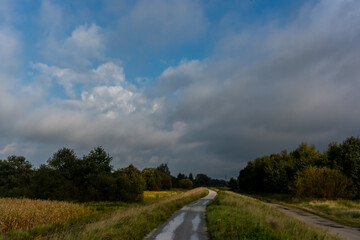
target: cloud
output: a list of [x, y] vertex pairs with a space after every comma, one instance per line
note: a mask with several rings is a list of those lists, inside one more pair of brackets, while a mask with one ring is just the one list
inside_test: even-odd
[[103, 52], [106, 49], [105, 44], [105, 39], [104, 34], [101, 27], [94, 23], [77, 26], [70, 34], [70, 36], [68, 36], [64, 39], [60, 37], [51, 31], [50, 31], [46, 40], [44, 49], [43, 50], [44, 55], [49, 59], [55, 64], [62, 67], [75, 68], [79, 68], [84, 69], [92, 66], [93, 61], [98, 60], [103, 60], [104, 57]]
[[[340, 141], [351, 135], [359, 136], [360, 98], [358, 92], [360, 71], [358, 64], [360, 60], [360, 2], [348, 0], [327, 1], [323, 0], [305, 4], [290, 21], [277, 25], [275, 20], [267, 25], [244, 27], [239, 31], [232, 29], [228, 32], [224, 30], [212, 53], [205, 58], [184, 60], [165, 69], [153, 83], [149, 83], [141, 89], [131, 85], [125, 75], [123, 64], [105, 55], [107, 38], [102, 27], [96, 24], [81, 24], [74, 27], [64, 36], [49, 35], [46, 53], [51, 61], [38, 61], [31, 66], [35, 69], [34, 81], [23, 87], [16, 93], [0, 88], [0, 106], [1, 152], [16, 147], [33, 146], [36, 151], [30, 156], [41, 163], [62, 146], [74, 147], [76, 152], [85, 154], [93, 147], [101, 145], [114, 157], [114, 167], [122, 167], [131, 163], [140, 168], [154, 166], [166, 161], [172, 170], [186, 173], [190, 170], [195, 174], [203, 171], [213, 177], [236, 176], [238, 172], [247, 162], [259, 156], [294, 148], [302, 141], [313, 143], [323, 150], [330, 141]], [[193, 42], [202, 37], [209, 25], [204, 8], [200, 2], [158, 0], [151, 3], [144, 1], [137, 2], [128, 14], [122, 12], [116, 32], [117, 44], [124, 48], [137, 45], [128, 51], [156, 50], [176, 44]], [[0, 41], [6, 45], [0, 48], [0, 58], [8, 59], [0, 69], [1, 87], [5, 84], [13, 86], [7, 70], [16, 68], [19, 63], [18, 55], [22, 48], [17, 35], [10, 27], [1, 27], [0, 32]], [[65, 89], [66, 96], [53, 96], [59, 85]], [[54, 24], [63, 21], [63, 17], [55, 17]]]
[[17, 147], [16, 143], [12, 142], [14, 143], [11, 143], [7, 145], [2, 149], [0, 151], [0, 155], [10, 155], [15, 154], [15, 149], [16, 151]]
[[[323, 150], [330, 141], [340, 141], [349, 135], [358, 135], [360, 130], [356, 121], [360, 118], [359, 95], [356, 89], [360, 88], [358, 63], [360, 54], [359, 33], [360, 4], [355, 1], [336, 1], [334, 5], [322, 0], [311, 7], [307, 6], [299, 13], [299, 17], [284, 27], [268, 26], [262, 34], [254, 34], [252, 29], [243, 29], [241, 33], [228, 35], [218, 44], [227, 44], [216, 47], [214, 54], [207, 59], [183, 62], [179, 66], [166, 69], [158, 80], [158, 88], [168, 95], [166, 120], [168, 125], [178, 121], [183, 122], [187, 125], [180, 139], [180, 143], [195, 143], [199, 146], [191, 151], [205, 154], [199, 161], [205, 163], [207, 158], [222, 159], [217, 164], [214, 159], [214, 165], [230, 162], [239, 169], [248, 161], [262, 155], [280, 151], [284, 149], [293, 149], [302, 141], [316, 144]], [[222, 48], [233, 49], [232, 55]]]
[[10, 75], [16, 72], [21, 62], [20, 53], [21, 55], [21, 43], [20, 43], [18, 34], [11, 28], [7, 26], [3, 26], [3, 28], [0, 24], [0, 59], [4, 60], [0, 66], [0, 74], [3, 74]]
[[98, 66], [97, 68], [83, 71], [69, 68], [63, 68], [55, 66], [49, 66], [43, 63], [38, 63], [32, 64], [33, 68], [37, 70], [38, 74], [36, 77], [37, 81], [48, 86], [50, 86], [55, 83], [56, 83], [64, 87], [65, 90], [70, 97], [75, 98], [76, 94], [75, 88], [78, 84], [82, 84], [86, 87], [97, 85], [117, 85], [125, 81], [125, 76], [124, 72], [123, 67], [113, 62], [107, 62]]
[[195, 41], [203, 35], [208, 26], [208, 21], [202, 7], [198, 1], [179, 0], [174, 0], [168, 1], [162, 0], [158, 0], [150, 2], [145, 0], [139, 0], [129, 14], [119, 20], [119, 26], [117, 32], [118, 33], [117, 37], [121, 42], [125, 41], [129, 41], [155, 47], [164, 47], [171, 44]]

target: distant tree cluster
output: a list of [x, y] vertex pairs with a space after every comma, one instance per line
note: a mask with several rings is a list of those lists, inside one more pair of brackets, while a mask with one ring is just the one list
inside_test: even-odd
[[238, 188], [247, 191], [286, 193], [293, 193], [300, 197], [311, 197], [332, 199], [339, 198], [347, 198], [360, 197], [360, 138], [350, 137], [340, 144], [336, 143], [330, 143], [327, 150], [323, 153], [316, 151], [315, 147], [304, 143], [300, 144], [298, 148], [291, 152], [283, 151], [278, 154], [273, 154], [261, 157], [249, 162], [245, 168], [241, 170], [237, 180], [231, 180], [231, 188], [234, 189]]
[[101, 147], [97, 147], [87, 155], [82, 158], [78, 158], [73, 149], [63, 148], [59, 150], [48, 160], [46, 164], [41, 165], [38, 169], [34, 169], [30, 163], [21, 156], [10, 156], [5, 160], [0, 160], [0, 197], [26, 197], [40, 199], [83, 201], [113, 201], [117, 200], [126, 201], [141, 201], [146, 184], [141, 172], [132, 165], [131, 166], [114, 171], [110, 163], [113, 159]]
[[35, 168], [22, 156], [10, 156], [5, 160], [0, 160], [0, 197], [24, 197], [42, 199], [76, 201], [84, 202], [87, 201], [125, 201], [129, 202], [138, 201], [142, 201], [144, 190], [168, 190], [173, 187], [187, 189], [202, 186], [226, 186], [226, 181], [222, 180], [212, 179], [205, 174], [201, 173], [194, 178], [191, 172], [188, 177], [180, 172], [177, 177], [172, 177], [169, 168], [166, 164], [162, 164], [155, 168], [146, 168], [141, 171], [132, 165], [115, 171], [111, 165], [112, 157], [108, 155], [102, 147], [97, 147], [92, 150], [81, 158], [76, 155], [73, 149], [65, 148], [60, 149], [47, 160], [47, 164], [42, 164], [39, 168]]

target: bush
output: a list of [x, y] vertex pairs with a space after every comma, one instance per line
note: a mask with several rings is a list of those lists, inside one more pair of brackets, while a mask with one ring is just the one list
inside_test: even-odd
[[193, 183], [190, 179], [186, 178], [187, 179], [181, 179], [179, 182], [179, 187], [182, 188], [187, 189], [191, 189], [193, 187]]
[[355, 189], [351, 180], [345, 176], [337, 170], [331, 169], [324, 167], [319, 168], [314, 166], [310, 166], [301, 171], [295, 183], [294, 190], [297, 197], [304, 198], [324, 198], [328, 199], [347, 198], [353, 198], [355, 194]]

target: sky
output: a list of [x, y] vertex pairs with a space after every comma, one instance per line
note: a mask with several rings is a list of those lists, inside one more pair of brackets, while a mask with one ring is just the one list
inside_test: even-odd
[[115, 169], [133, 165], [140, 169], [167, 163], [173, 175], [180, 173], [204, 173], [213, 178], [237, 177], [239, 172], [249, 161], [264, 155], [294, 149], [302, 142], [315, 145], [318, 150], [324, 151], [330, 142], [342, 142], [347, 136], [360, 136], [360, 0], [141, 0], [137, 1], [115, 0], [0, 0], [0, 160], [10, 155], [22, 155], [36, 167], [44, 163], [61, 147], [73, 148], [80, 158], [96, 146], [102, 146], [113, 158], [112, 164]]

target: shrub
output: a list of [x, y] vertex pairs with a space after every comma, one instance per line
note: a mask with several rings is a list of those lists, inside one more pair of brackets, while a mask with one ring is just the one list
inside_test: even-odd
[[301, 171], [295, 183], [294, 188], [295, 193], [297, 197], [304, 198], [324, 198], [328, 199], [347, 198], [353, 198], [355, 191], [352, 181], [337, 170], [331, 169], [324, 167], [319, 168], [314, 166], [310, 166]]
[[180, 188], [191, 189], [193, 187], [193, 183], [190, 179], [186, 178], [187, 179], [181, 179], [179, 182], [179, 186]]

